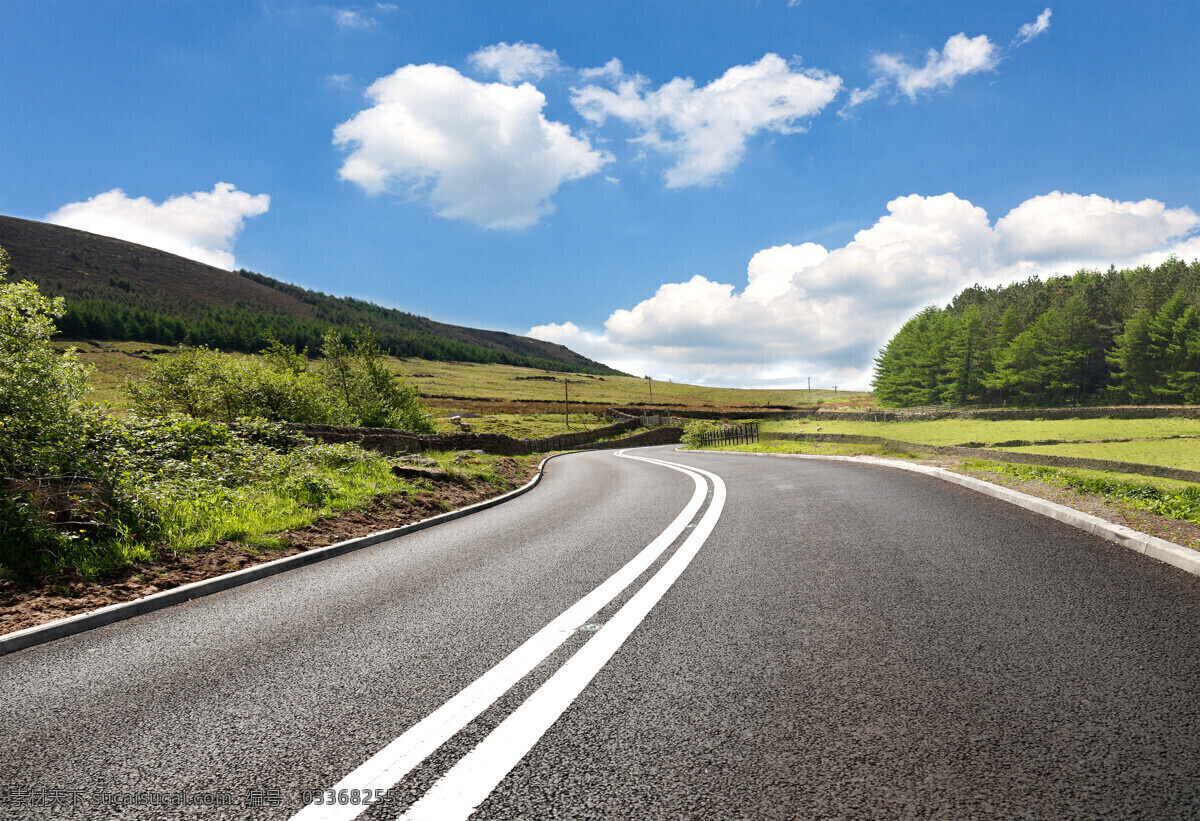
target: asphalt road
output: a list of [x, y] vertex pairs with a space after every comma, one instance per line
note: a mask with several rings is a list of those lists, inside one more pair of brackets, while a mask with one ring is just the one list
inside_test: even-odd
[[[654, 447], [625, 453], [591, 452], [554, 459], [537, 489], [499, 507], [326, 562], [0, 658], [0, 818], [292, 818], [455, 818], [521, 818], [1098, 817], [1187, 818], [1200, 814], [1200, 579], [1045, 518], [932, 478], [870, 465], [684, 453]], [[649, 457], [708, 472], [688, 472], [629, 457]]]

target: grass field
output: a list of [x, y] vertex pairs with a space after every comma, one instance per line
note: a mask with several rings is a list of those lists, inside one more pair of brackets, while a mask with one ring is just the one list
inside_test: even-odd
[[[1173, 418], [1158, 419], [1078, 419], [1033, 421], [1015, 420], [998, 421], [946, 419], [924, 422], [867, 422], [825, 421], [819, 422], [773, 421], [762, 423], [761, 432], [816, 432], [818, 423], [824, 433], [876, 436], [921, 444], [982, 446], [1020, 452], [1114, 460], [1200, 470], [1200, 420]], [[1003, 447], [1000, 443], [1016, 441], [1034, 442], [1056, 440], [1064, 444], [1013, 446]], [[1133, 441], [1103, 441], [1127, 438]]]
[[1165, 466], [1191, 470], [1200, 470], [1200, 439], [1160, 439], [1106, 443], [1072, 443], [1059, 445], [1004, 448], [1011, 451], [1073, 457], [1096, 458]]
[[[739, 416], [752, 414], [753, 409], [774, 406], [794, 407], [822, 404], [828, 407], [873, 407], [871, 394], [824, 390], [763, 390], [708, 387], [629, 377], [562, 373], [504, 365], [443, 362], [389, 358], [391, 368], [417, 386], [422, 395], [441, 398], [430, 403], [443, 408], [481, 412], [491, 410], [486, 402], [558, 403], [564, 399], [563, 378], [569, 380], [567, 387], [571, 404], [598, 406], [650, 404], [652, 389], [654, 406], [737, 410]], [[148, 343], [124, 342], [62, 342], [60, 347], [75, 346], [80, 352], [80, 360], [93, 367], [91, 399], [121, 407], [125, 403], [119, 387], [126, 380], [143, 372], [155, 356], [169, 354], [168, 348]]]
[[[497, 433], [520, 439], [542, 438], [567, 433], [575, 433], [609, 425], [610, 421], [603, 417], [588, 413], [570, 413], [569, 428], [563, 412], [538, 414], [520, 414], [494, 413], [464, 420], [470, 425], [472, 433]], [[457, 431], [457, 427], [439, 411], [435, 423], [438, 433], [449, 433]]]
[[818, 423], [824, 433], [870, 435], [928, 444], [953, 445], [972, 443], [994, 446], [998, 443], [1017, 440], [1030, 442], [1048, 440], [1077, 441], [1129, 438], [1161, 439], [1172, 436], [1200, 436], [1200, 420], [1175, 418], [1158, 419], [1111, 419], [1015, 420], [994, 421], [971, 419], [943, 419], [932, 421], [876, 422], [824, 421], [818, 422], [777, 421], [763, 422], [762, 432], [815, 432]]

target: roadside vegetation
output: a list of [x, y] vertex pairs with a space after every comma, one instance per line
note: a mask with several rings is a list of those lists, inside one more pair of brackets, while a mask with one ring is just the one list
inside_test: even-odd
[[[0, 457], [0, 575], [25, 579], [67, 568], [93, 577], [165, 552], [185, 552], [229, 539], [257, 548], [273, 546], [273, 534], [303, 526], [332, 513], [359, 508], [382, 495], [415, 494], [429, 487], [427, 480], [402, 480], [393, 473], [391, 460], [357, 446], [320, 444], [288, 430], [278, 420], [315, 420], [403, 427], [417, 431], [433, 429], [413, 391], [382, 365], [382, 354], [370, 334], [325, 337], [321, 369], [313, 369], [305, 356], [274, 342], [257, 359], [237, 358], [198, 347], [151, 364], [140, 381], [128, 386], [131, 412], [118, 415], [84, 399], [89, 371], [73, 350], [57, 351], [50, 343], [65, 300], [45, 296], [31, 283], [7, 281], [5, 256], [0, 249]], [[466, 465], [443, 454], [444, 476], [501, 485], [507, 482], [489, 468], [487, 457], [471, 457]]]
[[1097, 496], [1161, 516], [1200, 524], [1200, 485], [1191, 483], [1098, 471], [1077, 470], [979, 460], [965, 460], [958, 466], [965, 472], [984, 472], [1025, 481], [1035, 481], [1069, 489], [1077, 493]]

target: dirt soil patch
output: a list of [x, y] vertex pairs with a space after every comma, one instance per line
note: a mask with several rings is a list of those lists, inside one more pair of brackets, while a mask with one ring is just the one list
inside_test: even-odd
[[[224, 541], [209, 548], [183, 554], [165, 553], [152, 563], [137, 563], [106, 577], [87, 579], [72, 569], [20, 584], [0, 578], [0, 635], [86, 612], [114, 603], [130, 601], [158, 592], [324, 546], [409, 524], [508, 492], [479, 481], [474, 488], [450, 481], [430, 482], [432, 489], [411, 495], [397, 494], [375, 497], [364, 510], [343, 512], [317, 521], [307, 527], [279, 534], [279, 549], [255, 549], [241, 543]], [[512, 488], [520, 487], [536, 474], [537, 464], [501, 458], [493, 464], [493, 470], [508, 480]]]

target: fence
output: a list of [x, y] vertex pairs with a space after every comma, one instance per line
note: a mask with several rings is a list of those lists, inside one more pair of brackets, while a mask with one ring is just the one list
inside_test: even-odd
[[748, 444], [757, 442], [759, 438], [759, 427], [757, 423], [743, 423], [745, 424], [729, 425], [717, 432], [696, 435], [695, 445], [699, 447], [707, 447], [717, 445], [725, 445]]

